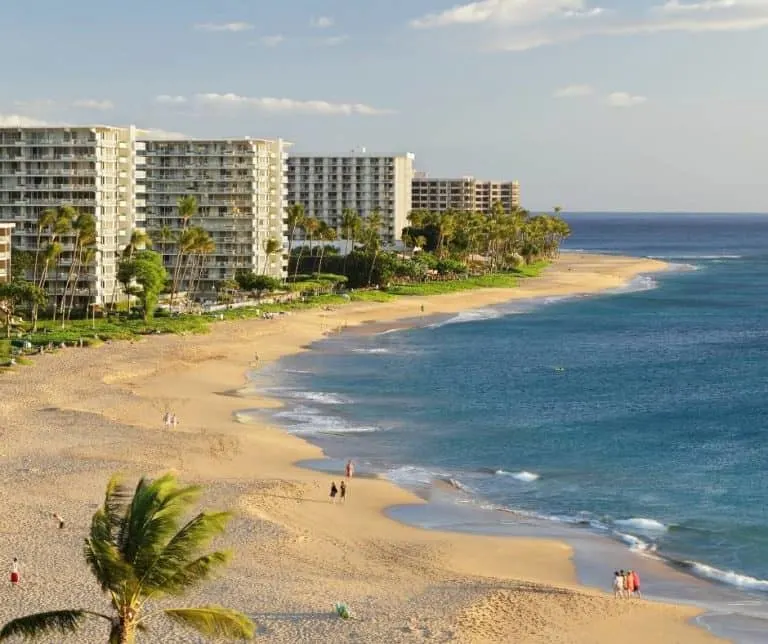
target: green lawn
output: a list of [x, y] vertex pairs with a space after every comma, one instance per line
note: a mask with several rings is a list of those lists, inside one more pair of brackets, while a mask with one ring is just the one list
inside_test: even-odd
[[[255, 307], [233, 309], [200, 315], [160, 316], [147, 323], [139, 319], [122, 318], [68, 321], [63, 329], [60, 322], [45, 320], [39, 322], [38, 331], [26, 335], [25, 339], [37, 346], [51, 343], [55, 346], [65, 343], [71, 346], [82, 340], [85, 346], [92, 346], [107, 340], [125, 340], [153, 334], [203, 334], [209, 332], [211, 323], [222, 319], [227, 320], [248, 319], [260, 316], [263, 312], [274, 313], [298, 311], [328, 306], [342, 306], [351, 302], [386, 302], [394, 300], [399, 296], [426, 296], [458, 292], [481, 288], [512, 288], [518, 286], [520, 279], [537, 276], [547, 266], [548, 262], [538, 262], [510, 272], [492, 274], [460, 280], [395, 286], [385, 290], [362, 290], [351, 292], [348, 297], [334, 294], [308, 297], [300, 301], [281, 304], [266, 304]], [[2, 337], [0, 341], [0, 365], [7, 364], [11, 356], [10, 342]]]
[[481, 288], [515, 288], [519, 282], [519, 274], [513, 273], [504, 273], [502, 274], [494, 274], [453, 281], [431, 282], [416, 284], [400, 285], [389, 288], [387, 292], [391, 294], [405, 296], [427, 296], [459, 292]]

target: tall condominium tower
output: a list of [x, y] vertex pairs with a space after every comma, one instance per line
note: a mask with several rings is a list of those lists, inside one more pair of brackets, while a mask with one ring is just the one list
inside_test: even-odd
[[[14, 223], [13, 240], [14, 250], [38, 252], [38, 234], [42, 232], [41, 245], [50, 241], [52, 232], [49, 227], [39, 232], [38, 224], [44, 211], [67, 205], [95, 217], [97, 238], [93, 257], [78, 266], [74, 293], [79, 302], [105, 304], [113, 298], [119, 286], [116, 280], [117, 259], [135, 224], [134, 213], [143, 205], [140, 193], [136, 190], [135, 175], [137, 156], [141, 154], [134, 127], [89, 126], [85, 127], [0, 127], [0, 221]], [[56, 237], [61, 246], [61, 252], [54, 266], [49, 269], [46, 283], [51, 292], [58, 292], [72, 275], [70, 269], [74, 256], [74, 233], [64, 232]]]
[[[284, 209], [286, 202], [285, 176], [288, 143], [282, 140], [245, 139], [145, 141], [145, 177], [138, 182], [146, 187], [146, 227], [150, 232], [163, 230], [177, 233], [184, 225], [178, 210], [179, 198], [194, 195], [199, 205], [198, 213], [188, 224], [198, 226], [209, 233], [215, 245], [213, 252], [205, 258], [198, 288], [199, 293], [213, 294], [221, 281], [233, 278], [237, 270], [243, 269], [278, 278], [284, 277], [287, 266], [282, 249], [285, 239]], [[155, 248], [163, 252], [165, 266], [171, 271], [176, 261], [177, 245], [161, 244]], [[276, 240], [281, 250], [268, 255], [266, 251], [268, 240]], [[182, 282], [179, 290], [187, 290], [190, 285]]]
[[448, 179], [442, 178], [431, 178], [419, 172], [413, 179], [412, 209], [439, 212], [451, 209], [454, 210], [489, 213], [496, 202], [500, 203], [505, 211], [509, 212], [520, 207], [520, 187], [517, 181], [498, 182], [481, 180], [470, 177]]
[[15, 224], [0, 222], [0, 284], [11, 280], [11, 249], [12, 239], [11, 234]]
[[410, 153], [399, 156], [376, 156], [362, 152], [352, 156], [291, 156], [288, 165], [288, 202], [304, 204], [306, 216], [323, 221], [340, 232], [342, 212], [346, 209], [352, 209], [364, 218], [374, 211], [379, 211], [382, 218], [381, 236], [385, 244], [395, 244], [400, 238], [402, 229], [407, 226], [407, 217], [411, 207], [411, 184], [413, 177], [414, 155]]

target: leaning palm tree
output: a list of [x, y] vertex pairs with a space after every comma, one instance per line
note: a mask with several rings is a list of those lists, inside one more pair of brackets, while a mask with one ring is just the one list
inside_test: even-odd
[[263, 244], [266, 260], [264, 263], [262, 274], [266, 275], [269, 263], [272, 256], [280, 252], [283, 248], [282, 243], [278, 239], [272, 238], [268, 238]]
[[177, 204], [178, 218], [181, 222], [180, 230], [177, 236], [177, 252], [173, 267], [170, 303], [172, 307], [178, 290], [184, 257], [186, 253], [184, 246], [185, 235], [191, 219], [198, 214], [198, 203], [196, 198], [191, 195], [178, 198]]
[[[0, 629], [0, 641], [16, 637], [34, 638], [47, 636], [54, 632], [63, 634], [76, 632], [85, 620], [91, 618], [102, 619], [110, 625], [108, 644], [133, 644], [136, 632], [146, 630], [146, 623], [154, 617], [162, 615], [205, 636], [244, 640], [253, 639], [254, 626], [250, 619], [236, 611], [216, 606], [193, 608], [155, 608], [155, 601], [168, 596], [178, 596], [209, 577], [231, 557], [228, 552], [200, 553], [213, 538], [222, 533], [231, 515], [227, 512], [201, 512], [181, 527], [182, 519], [199, 497], [201, 490], [197, 486], [182, 487], [171, 473], [152, 481], [142, 477], [132, 496], [116, 476], [107, 485], [104, 504], [93, 516], [89, 536], [85, 539], [84, 556], [103, 593], [108, 594], [111, 610], [106, 613], [80, 609], [45, 612], [14, 619]], [[146, 602], [151, 602], [156, 610], [145, 612]]]

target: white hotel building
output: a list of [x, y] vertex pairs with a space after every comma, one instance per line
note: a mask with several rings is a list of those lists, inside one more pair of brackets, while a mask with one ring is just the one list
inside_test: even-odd
[[10, 281], [12, 277], [11, 270], [11, 254], [12, 240], [11, 236], [15, 224], [0, 222], [0, 284]]
[[[206, 259], [199, 287], [200, 292], [212, 294], [220, 281], [233, 278], [238, 268], [278, 278], [284, 277], [287, 267], [283, 252], [267, 256], [265, 246], [269, 239], [275, 239], [283, 246], [285, 242], [286, 160], [288, 143], [280, 139], [272, 140], [246, 138], [203, 140], [145, 141], [145, 178], [140, 180], [146, 196], [146, 228], [151, 231], [166, 227], [177, 232], [182, 225], [177, 206], [179, 198], [193, 195], [198, 201], [198, 212], [188, 225], [200, 226], [210, 234], [215, 244], [214, 254]], [[175, 245], [167, 244], [155, 248], [163, 251], [165, 266], [171, 271], [176, 257]], [[182, 283], [179, 290], [186, 290], [189, 285]]]
[[381, 232], [382, 240], [385, 244], [394, 245], [400, 240], [402, 229], [407, 226], [407, 217], [411, 208], [412, 181], [414, 173], [414, 155], [410, 153], [398, 156], [379, 156], [363, 153], [350, 156], [290, 156], [288, 163], [288, 204], [300, 203], [304, 205], [306, 216], [324, 221], [340, 233], [342, 212], [349, 207], [364, 218], [377, 209], [381, 214], [383, 222]]
[[[78, 281], [75, 295], [103, 305], [111, 300], [118, 286], [116, 281], [117, 259], [128, 238], [131, 229], [141, 223], [134, 220], [134, 213], [143, 206], [142, 196], [136, 185], [137, 163], [140, 159], [142, 145], [136, 142], [137, 130], [133, 127], [86, 126], [82, 127], [0, 127], [0, 221], [16, 224], [13, 233], [13, 248], [22, 251], [35, 251], [37, 247], [37, 221], [45, 210], [69, 204], [81, 212], [94, 215], [97, 229], [97, 251], [95, 259]], [[60, 240], [63, 248], [58, 268], [49, 272], [49, 286], [66, 280], [73, 253], [73, 236], [65, 236]]]

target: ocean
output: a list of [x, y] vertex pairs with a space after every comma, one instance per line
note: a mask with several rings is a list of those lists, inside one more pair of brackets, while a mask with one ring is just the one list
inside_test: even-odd
[[331, 458], [355, 458], [359, 467], [381, 473], [401, 485], [420, 488], [439, 478], [452, 484], [461, 503], [593, 532], [619, 542], [636, 553], [652, 554], [680, 564], [700, 578], [762, 597], [768, 590], [768, 313], [768, 215], [567, 214], [573, 233], [565, 246], [566, 252], [593, 251], [659, 258], [674, 264], [674, 271], [641, 277], [615, 293], [514, 303], [430, 320], [414, 328], [346, 333], [317, 343], [312, 351], [284, 359], [268, 372], [270, 391], [287, 402], [274, 418], [288, 429], [320, 444]]

